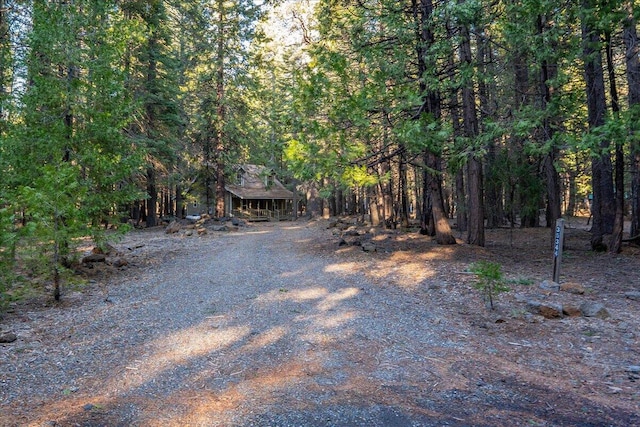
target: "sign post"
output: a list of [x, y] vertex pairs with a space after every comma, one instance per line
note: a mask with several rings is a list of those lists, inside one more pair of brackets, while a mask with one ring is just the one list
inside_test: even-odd
[[555, 283], [559, 283], [560, 277], [560, 266], [562, 258], [562, 254], [564, 237], [564, 219], [560, 218], [561, 219], [557, 219], [555, 229], [554, 250], [553, 273], [553, 280]]

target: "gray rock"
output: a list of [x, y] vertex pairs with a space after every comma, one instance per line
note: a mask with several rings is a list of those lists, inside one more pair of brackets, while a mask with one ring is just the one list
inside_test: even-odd
[[545, 280], [540, 284], [540, 288], [548, 291], [557, 292], [560, 290], [560, 285], [557, 283], [549, 280]]
[[363, 251], [368, 252], [376, 252], [377, 249], [375, 244], [369, 242], [367, 243], [363, 243], [362, 246]]
[[640, 373], [640, 366], [636, 366], [635, 365], [627, 367], [626, 372], [635, 373]]
[[637, 301], [640, 301], [640, 292], [634, 291], [629, 291], [631, 292], [627, 292], [624, 294], [626, 298]]
[[211, 227], [212, 231], [217, 232], [225, 232], [229, 231], [229, 228], [225, 225], [219, 225]]
[[180, 231], [181, 227], [180, 223], [176, 221], [172, 221], [167, 227], [165, 230], [165, 233], [168, 234], [172, 234], [176, 233]]
[[581, 305], [580, 309], [584, 317], [595, 317], [603, 319], [610, 317], [609, 313], [603, 304], [598, 303], [586, 302]]
[[16, 341], [17, 337], [15, 333], [11, 332], [4, 332], [0, 333], [0, 343], [11, 343]]
[[544, 318], [551, 319], [555, 319], [564, 317], [562, 305], [559, 304], [545, 303], [533, 300], [527, 301], [527, 308], [530, 313], [543, 316]]

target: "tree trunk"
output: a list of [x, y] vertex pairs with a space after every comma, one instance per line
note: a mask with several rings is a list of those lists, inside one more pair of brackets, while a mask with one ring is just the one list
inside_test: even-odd
[[431, 200], [431, 207], [436, 238], [436, 242], [441, 245], [452, 245], [457, 243], [452, 233], [448, 218], [445, 213], [442, 192], [441, 161], [432, 152], [425, 155], [425, 162], [431, 171], [428, 178], [428, 186], [425, 186], [425, 193], [428, 187]]
[[[147, 43], [148, 59], [146, 81], [146, 90], [150, 98], [157, 95], [157, 73], [158, 37], [157, 28], [152, 28]], [[147, 212], [146, 223], [147, 227], [153, 227], [157, 225], [157, 187], [155, 167], [151, 159], [147, 167], [147, 191], [148, 195], [147, 204]], [[157, 117], [154, 102], [148, 100], [146, 103], [147, 124], [146, 135], [149, 141], [156, 139], [155, 130]], [[150, 17], [151, 21], [157, 25], [157, 16], [153, 13]]]
[[[424, 235], [435, 236], [436, 232], [435, 228], [432, 205], [432, 199], [430, 195], [430, 177], [429, 172], [425, 166], [423, 173], [423, 190], [420, 222], [421, 226], [420, 233]], [[425, 152], [425, 158], [427, 155]]]
[[335, 214], [338, 215], [344, 215], [344, 193], [342, 189], [338, 188], [335, 192]]
[[[468, 220], [467, 243], [479, 246], [485, 246], [484, 227], [483, 167], [478, 153], [472, 150], [467, 159], [467, 194]], [[463, 125], [464, 136], [473, 144], [479, 132], [476, 104], [476, 98], [473, 79], [469, 78], [463, 84], [462, 91]], [[470, 32], [468, 27], [462, 25], [461, 30], [460, 54], [462, 63], [468, 67], [472, 67], [472, 57], [470, 37]]]
[[[393, 216], [393, 196], [392, 185], [389, 179], [386, 178], [390, 173], [392, 167], [387, 159], [378, 165], [378, 176], [385, 177], [385, 179], [383, 180], [378, 183], [380, 196], [379, 201], [380, 218], [383, 223], [385, 228], [391, 228], [391, 224]], [[386, 144], [386, 128], [385, 130], [385, 136], [382, 143]], [[383, 156], [386, 156], [387, 153], [383, 150]]]
[[560, 177], [556, 169], [555, 163], [559, 159], [560, 155], [559, 151], [556, 147], [552, 147], [550, 152], [545, 156], [544, 163], [544, 168], [546, 180], [547, 193], [546, 226], [550, 228], [554, 233], [556, 220], [560, 218], [562, 214], [561, 208], [562, 206], [562, 192], [561, 188]]
[[156, 184], [156, 173], [154, 168], [155, 167], [151, 166], [147, 168], [147, 192], [148, 196], [147, 203], [147, 208], [146, 227], [153, 227], [157, 225], [157, 208], [158, 196]]
[[[451, 230], [444, 208], [442, 193], [441, 161], [440, 157], [441, 147], [436, 146], [428, 149], [423, 153], [424, 163], [421, 209], [421, 230], [423, 234], [435, 235], [438, 244], [447, 245], [456, 243]], [[435, 45], [435, 36], [431, 25], [434, 9], [432, 0], [420, 0], [419, 5], [417, 0], [412, 0], [414, 22], [416, 26], [416, 50], [420, 91], [422, 98], [422, 109], [439, 127], [441, 119], [441, 96], [438, 89], [431, 86], [427, 82], [429, 75], [436, 66], [434, 57], [429, 50]], [[419, 120], [423, 117], [415, 117]]]
[[[596, 150], [592, 163], [592, 188], [593, 194], [592, 211], [593, 219], [591, 233], [591, 248], [598, 251], [606, 250], [606, 246], [603, 242], [604, 235], [612, 232], [615, 213], [613, 202], [613, 184], [611, 159], [609, 153], [609, 141], [602, 140]], [[592, 130], [605, 124], [606, 100], [603, 68], [599, 42], [599, 35], [589, 21], [590, 17], [582, 16], [582, 35], [589, 128]], [[584, 6], [584, 10], [593, 10], [590, 3], [586, 0]]]
[[0, 0], [0, 115], [3, 119], [0, 122], [0, 132], [4, 132], [6, 124], [5, 115], [5, 104], [10, 95], [12, 85], [11, 80], [12, 68], [10, 54], [11, 56], [11, 35], [6, 0]]
[[464, 168], [461, 168], [456, 174], [456, 180], [455, 184], [456, 190], [456, 219], [457, 229], [461, 232], [466, 232], [468, 229], [467, 213], [466, 192], [466, 184]]
[[319, 198], [319, 194], [316, 182], [312, 182], [308, 184], [307, 193], [307, 209], [306, 213], [308, 217], [313, 218], [319, 217], [321, 213], [321, 201]]
[[479, 159], [474, 158], [470, 158], [467, 165], [468, 183], [467, 187], [468, 191], [468, 199], [469, 219], [467, 237], [467, 243], [474, 245], [481, 246], [485, 246], [484, 225], [483, 196], [482, 182], [483, 178], [482, 165]]
[[181, 219], [184, 218], [184, 214], [183, 209], [184, 200], [182, 192], [182, 187], [178, 185], [176, 187], [176, 197], [175, 202], [176, 216]]
[[380, 225], [380, 214], [379, 203], [380, 197], [379, 190], [379, 186], [374, 186], [369, 188], [369, 196], [371, 201], [369, 207], [371, 224], [374, 228]]
[[225, 208], [225, 195], [226, 197], [225, 188], [225, 184], [224, 161], [221, 159], [217, 161], [216, 168], [216, 179], [215, 194], [216, 198], [215, 203], [215, 218], [221, 218], [226, 215]]
[[[485, 215], [487, 220], [486, 228], [495, 228], [502, 225], [504, 216], [503, 195], [503, 185], [499, 171], [501, 166], [496, 163], [499, 161], [497, 153], [498, 149], [497, 144], [495, 139], [491, 138], [488, 142], [487, 148], [486, 163], [487, 176], [485, 181], [486, 191]], [[495, 98], [497, 91], [495, 84], [485, 82], [484, 78], [478, 79], [478, 94], [480, 109], [480, 122], [481, 126], [489, 120], [496, 120], [496, 105]], [[488, 66], [493, 63], [493, 55], [488, 41], [485, 36], [478, 36], [477, 41], [477, 62], [483, 75], [490, 75]], [[486, 127], [481, 130], [486, 132]], [[478, 32], [482, 34], [483, 30]]]
[[[546, 184], [547, 205], [546, 206], [546, 226], [551, 229], [551, 234], [555, 233], [555, 228], [556, 220], [560, 218], [562, 214], [561, 208], [562, 206], [560, 177], [556, 167], [556, 163], [559, 159], [560, 155], [559, 149], [553, 141], [555, 130], [553, 123], [554, 118], [550, 117], [547, 111], [552, 100], [552, 89], [549, 83], [557, 77], [557, 66], [546, 59], [542, 61], [540, 72], [539, 85], [541, 94], [540, 101], [540, 109], [545, 112], [541, 134], [542, 145], [550, 145], [549, 151], [546, 155], [543, 161], [543, 166]], [[538, 32], [539, 35], [544, 35], [547, 29], [547, 20], [545, 16], [539, 15], [537, 20]]]
[[225, 30], [226, 18], [224, 0], [217, 0], [218, 14], [218, 21], [216, 75], [216, 114], [217, 122], [215, 126], [214, 141], [215, 146], [216, 168], [216, 176], [215, 191], [216, 201], [215, 216], [220, 219], [226, 215], [225, 208], [225, 162], [224, 155], [227, 148], [225, 142], [224, 127], [226, 118], [225, 97], [225, 81], [224, 77], [225, 67]]
[[500, 167], [497, 163], [499, 161], [496, 152], [497, 149], [495, 141], [491, 140], [487, 148], [487, 157], [486, 198], [486, 206], [487, 228], [496, 228], [502, 226], [504, 221], [503, 191], [503, 186], [497, 173]]
[[568, 203], [566, 211], [566, 215], [571, 216], [576, 216], [578, 206], [577, 201], [577, 197], [578, 187], [576, 179], [578, 174], [573, 170], [569, 169], [567, 172], [568, 178], [567, 177], [568, 185]]
[[[331, 214], [330, 202], [329, 198], [325, 197], [324, 197], [320, 200], [322, 200], [322, 216], [325, 220], [326, 219], [330, 218]], [[323, 186], [325, 189], [328, 187], [329, 183], [328, 179], [324, 177], [323, 182]]]
[[615, 157], [616, 158], [615, 181], [615, 219], [613, 228], [609, 243], [609, 249], [610, 253], [617, 253], [621, 252], [624, 227], [624, 151], [621, 143], [617, 141]]
[[[615, 144], [615, 215], [613, 227], [609, 242], [609, 252], [616, 254], [621, 251], [624, 226], [624, 149], [622, 141], [617, 140]], [[615, 74], [615, 68], [611, 40], [611, 32], [605, 33], [605, 48], [610, 92], [611, 106], [615, 119], [619, 120], [620, 107]]]
[[[468, 229], [468, 224], [466, 196], [466, 190], [465, 167], [460, 165], [455, 174], [453, 202], [457, 229], [461, 232], [466, 232]], [[462, 123], [460, 111], [460, 95], [458, 87], [452, 86], [448, 94], [449, 102], [450, 106], [449, 111], [451, 119], [454, 139], [463, 136]], [[458, 68], [455, 62], [455, 54], [453, 49], [447, 58], [447, 76], [450, 81], [455, 81], [456, 77], [456, 71]], [[455, 38], [453, 25], [447, 23], [446, 28], [449, 39]]]
[[299, 216], [299, 203], [298, 194], [299, 196], [298, 189], [298, 183], [297, 179], [292, 179], [292, 184], [291, 182], [293, 193], [292, 208], [293, 220], [297, 220]]
[[[551, 123], [551, 119], [547, 117], [544, 121], [542, 132], [546, 140], [543, 143], [551, 145], [549, 152], [545, 155], [543, 163], [543, 168], [545, 176], [547, 201], [546, 210], [546, 225], [554, 234], [556, 220], [560, 218], [562, 214], [562, 192], [560, 178], [559, 174], [556, 168], [556, 163], [560, 157], [560, 153], [558, 147], [552, 142], [555, 131]], [[545, 93], [544, 100], [545, 110], [551, 101], [550, 89], [548, 85], [548, 78], [551, 77], [548, 72], [544, 72], [542, 85]], [[545, 62], [543, 69], [549, 67]]]
[[623, 35], [626, 52], [626, 74], [628, 86], [628, 101], [631, 114], [630, 125], [630, 162], [631, 184], [631, 225], [630, 234], [632, 238], [640, 235], [640, 137], [640, 126], [640, 47], [637, 32], [637, 24], [633, 14], [634, 10], [632, 1], [626, 1], [625, 6], [627, 13], [627, 18], [624, 22], [624, 30]]
[[406, 154], [404, 150], [400, 156], [399, 171], [399, 189], [398, 194], [399, 202], [398, 200], [399, 217], [398, 219], [401, 226], [405, 229], [409, 227], [408, 208], [407, 179], [407, 167]]

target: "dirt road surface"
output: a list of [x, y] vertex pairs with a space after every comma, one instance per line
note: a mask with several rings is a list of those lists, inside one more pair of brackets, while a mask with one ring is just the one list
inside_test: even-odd
[[[550, 295], [539, 290], [537, 285], [549, 263], [545, 256], [526, 256], [524, 249], [533, 239], [506, 242], [507, 234], [489, 234], [488, 248], [438, 247], [427, 237], [389, 233], [375, 238], [377, 252], [365, 252], [358, 246], [338, 246], [335, 234], [324, 223], [292, 222], [241, 227], [237, 232], [210, 232], [203, 236], [167, 235], [161, 230], [134, 233], [116, 245], [130, 264], [79, 289], [66, 288], [62, 304], [49, 301], [15, 306], [2, 319], [0, 329], [14, 331], [19, 340], [0, 346], [0, 426], [623, 426], [640, 425], [640, 390], [634, 370], [640, 364], [638, 303], [621, 295], [637, 278], [637, 256], [590, 260], [633, 272], [620, 283], [610, 277], [591, 283], [578, 264], [587, 255], [579, 250], [565, 257], [565, 277], [597, 291], [579, 295]], [[500, 258], [513, 289], [499, 298], [497, 312], [486, 310], [468, 272], [470, 261]], [[551, 320], [527, 313], [523, 298], [565, 298], [564, 304], [604, 300], [612, 316], [606, 319], [575, 317]]]

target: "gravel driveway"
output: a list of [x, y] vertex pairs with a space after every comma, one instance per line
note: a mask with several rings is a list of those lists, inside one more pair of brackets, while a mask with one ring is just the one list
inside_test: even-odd
[[[522, 380], [489, 365], [494, 377], [486, 377], [491, 352], [467, 342], [470, 332], [452, 324], [445, 314], [451, 309], [435, 297], [429, 302], [428, 278], [418, 283], [400, 283], [389, 276], [375, 278], [382, 261], [362, 251], [350, 257], [329, 248], [328, 237], [311, 224], [300, 222], [249, 226], [233, 233], [213, 233], [200, 237], [168, 236], [161, 232], [134, 235], [118, 245], [133, 260], [145, 260], [145, 267], [131, 268], [103, 286], [96, 285], [81, 292], [66, 292], [62, 306], [32, 309], [9, 318], [19, 341], [0, 347], [0, 425], [69, 426], [453, 426], [484, 425], [603, 425], [599, 421], [633, 416], [614, 408], [597, 409], [604, 418], [589, 418], [596, 411], [589, 401], [582, 402], [582, 418], [557, 417], [553, 423], [543, 423], [551, 406], [532, 397]], [[131, 239], [143, 239], [145, 247], [133, 247]]]

